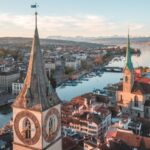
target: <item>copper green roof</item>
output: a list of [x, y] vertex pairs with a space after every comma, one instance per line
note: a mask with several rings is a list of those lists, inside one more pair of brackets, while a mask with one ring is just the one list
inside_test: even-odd
[[128, 42], [126, 54], [126, 59], [125, 68], [128, 68], [130, 71], [133, 70], [133, 65], [131, 59], [131, 53], [130, 42], [130, 38], [128, 33]]

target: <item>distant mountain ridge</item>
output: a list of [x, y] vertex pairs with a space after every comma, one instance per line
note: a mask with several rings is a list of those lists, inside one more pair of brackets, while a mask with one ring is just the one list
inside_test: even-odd
[[[101, 47], [105, 46], [104, 47], [106, 46], [103, 44], [91, 42], [75, 41], [67, 40], [61, 39], [63, 40], [57, 39], [40, 39], [41, 45], [42, 46], [48, 46], [53, 45], [53, 46], [57, 45], [62, 46], [75, 46], [83, 48], [83, 49], [88, 48], [93, 48]], [[9, 47], [31, 47], [32, 39], [32, 38], [15, 37], [1, 37], [0, 40], [0, 45], [1, 49], [2, 47], [7, 49]]]
[[[81, 36], [76, 37], [72, 37], [54, 36], [49, 36], [48, 38], [42, 39], [41, 40], [41, 45], [58, 45], [75, 46], [79, 46], [85, 48], [93, 48], [106, 45], [123, 45], [127, 43], [127, 38], [123, 37], [116, 37], [118, 36], [110, 37], [79, 37]], [[22, 47], [24, 45], [30, 47], [32, 42], [32, 38], [16, 37], [0, 37], [0, 46], [6, 47], [11, 46], [20, 46]], [[135, 38], [131, 38], [131, 42], [134, 43], [146, 43], [150, 44], [150, 37], [133, 37]]]
[[[95, 43], [106, 44], [110, 45], [108, 44], [125, 44], [127, 40], [127, 38], [125, 37], [114, 36], [110, 37], [85, 37], [79, 36], [75, 37], [71, 37], [55, 36], [49, 36], [48, 39], [64, 40], [74, 41], [81, 42], [86, 42]], [[141, 42], [139, 43], [144, 42], [150, 42], [150, 37], [131, 37], [131, 42], [135, 42], [136, 43]]]

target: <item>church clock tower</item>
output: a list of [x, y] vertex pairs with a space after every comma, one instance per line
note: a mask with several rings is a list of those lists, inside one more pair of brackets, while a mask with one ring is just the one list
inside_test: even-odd
[[12, 106], [13, 110], [13, 149], [16, 150], [62, 150], [61, 123], [61, 106], [60, 101], [51, 85], [47, 78], [42, 57], [37, 25], [37, 11], [35, 14], [35, 31], [33, 40], [32, 45], [31, 54], [28, 67], [26, 78], [24, 82], [24, 85]]
[[130, 93], [132, 89], [134, 82], [134, 72], [133, 65], [131, 59], [131, 53], [130, 42], [130, 38], [128, 33], [128, 43], [126, 55], [126, 62], [123, 74], [123, 90], [124, 92], [128, 92]]

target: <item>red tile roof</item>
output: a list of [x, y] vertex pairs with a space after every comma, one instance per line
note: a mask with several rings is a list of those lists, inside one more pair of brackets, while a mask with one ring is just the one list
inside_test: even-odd
[[62, 144], [63, 146], [63, 150], [77, 150], [75, 149], [79, 146], [78, 145], [72, 138], [68, 137], [64, 137], [63, 140]]
[[140, 147], [142, 142], [144, 143], [146, 149], [150, 149], [150, 138], [144, 137], [137, 135], [126, 132], [117, 131], [116, 137], [114, 138], [119, 139], [123, 141], [128, 145], [132, 147], [140, 148], [138, 147]]

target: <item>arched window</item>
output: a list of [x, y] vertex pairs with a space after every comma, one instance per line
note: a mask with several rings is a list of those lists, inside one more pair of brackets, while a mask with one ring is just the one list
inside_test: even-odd
[[137, 107], [138, 107], [138, 97], [136, 95], [134, 98], [134, 106]]
[[128, 78], [129, 77], [125, 76], [125, 82], [128, 82]]
[[53, 131], [53, 118], [50, 118], [49, 123], [49, 136]]
[[124, 96], [120, 95], [120, 102], [123, 103], [123, 97]]
[[24, 138], [29, 139], [31, 138], [31, 124], [29, 119], [27, 118], [25, 118], [23, 122], [23, 134]]
[[56, 120], [55, 116], [51, 116], [49, 122], [49, 135], [56, 131]]

